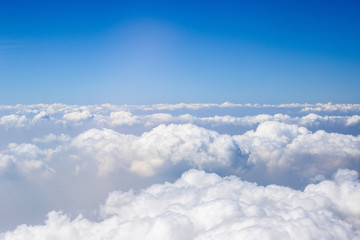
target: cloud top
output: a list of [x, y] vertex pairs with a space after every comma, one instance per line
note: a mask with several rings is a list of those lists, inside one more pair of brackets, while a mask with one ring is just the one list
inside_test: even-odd
[[[357, 172], [349, 170], [339, 170], [332, 180], [326, 180], [316, 184], [307, 186], [304, 191], [297, 191], [289, 188], [272, 185], [265, 187], [241, 180], [235, 176], [224, 177], [195, 170], [191, 170], [184, 173], [181, 178], [173, 183], [156, 184], [140, 191], [116, 192], [111, 193], [105, 203], [101, 208], [102, 220], [94, 222], [80, 216], [74, 219], [57, 212], [50, 212], [44, 225], [29, 226], [23, 225], [12, 231], [0, 235], [0, 240], [14, 239], [167, 239], [312, 239], [359, 239], [359, 229], [360, 209], [357, 203], [360, 196], [360, 187]], [[346, 198], [346, 204], [342, 203]]]

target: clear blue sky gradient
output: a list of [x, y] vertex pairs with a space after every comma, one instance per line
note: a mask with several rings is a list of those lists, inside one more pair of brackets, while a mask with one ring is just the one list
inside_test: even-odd
[[23, 104], [60, 102], [70, 104], [99, 104], [103, 103], [124, 104], [143, 104], [189, 102], [213, 102], [260, 103], [319, 102], [360, 103], [360, 1], [157, 1], [38, 1], [1, 0], [0, 5], [0, 79], [1, 83], [0, 104]]

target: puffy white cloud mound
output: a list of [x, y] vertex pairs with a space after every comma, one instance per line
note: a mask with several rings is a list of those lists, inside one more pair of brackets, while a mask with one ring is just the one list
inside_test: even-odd
[[20, 116], [13, 114], [9, 115], [6, 115], [1, 117], [0, 120], [0, 126], [2, 125], [8, 128], [11, 127], [25, 127], [28, 122], [28, 120], [25, 115]]
[[249, 153], [249, 162], [255, 164], [264, 163], [270, 171], [276, 171], [280, 169], [284, 169], [297, 172], [306, 177], [310, 177], [319, 174], [326, 174], [334, 172], [339, 168], [358, 168], [360, 160], [360, 136], [356, 136], [334, 133], [328, 133], [322, 130], [317, 131], [313, 133], [304, 127], [272, 121], [261, 123], [255, 131], [251, 130], [242, 135], [233, 136], [242, 151]]
[[190, 124], [180, 125], [171, 124], [169, 125], [161, 125], [139, 136], [121, 134], [110, 129], [91, 129], [78, 136], [73, 140], [72, 145], [76, 150], [87, 154], [98, 162], [99, 175], [105, 175], [120, 168], [128, 169], [141, 175], [146, 176], [154, 175], [156, 169], [166, 166], [167, 163], [175, 164], [185, 162], [192, 166], [200, 168], [213, 169], [226, 166], [230, 166], [233, 162], [241, 160], [241, 152], [234, 140], [228, 135], [222, 135], [216, 132]]
[[[105, 177], [123, 170], [132, 172], [142, 176], [155, 176], [168, 170], [173, 171], [180, 166], [180, 169], [196, 168], [219, 173], [240, 175], [247, 172], [262, 169], [263, 171], [254, 181], [260, 180], [267, 175], [271, 176], [283, 174], [301, 177], [305, 184], [319, 174], [329, 176], [339, 168], [360, 169], [360, 135], [356, 136], [334, 133], [330, 133], [320, 130], [313, 133], [304, 127], [272, 121], [267, 121], [260, 124], [255, 130], [251, 130], [239, 135], [222, 134], [215, 131], [192, 124], [178, 124], [160, 125], [139, 135], [125, 134], [106, 128], [100, 129], [92, 128], [74, 137], [63, 134], [59, 135], [49, 134], [42, 138], [34, 138], [32, 144], [27, 143], [17, 144], [12, 143], [6, 148], [0, 152], [0, 168], [3, 173], [14, 167], [21, 169], [26, 169], [22, 165], [32, 162], [33, 168], [26, 167], [27, 171], [19, 171], [29, 173], [34, 172], [35, 162], [38, 169], [52, 169], [56, 171], [63, 165], [77, 173], [96, 170], [99, 175]], [[62, 159], [69, 159], [69, 161], [62, 161], [60, 166], [56, 164]]]
[[72, 146], [76, 148], [76, 152], [86, 153], [89, 157], [81, 157], [87, 159], [94, 159], [97, 163], [100, 175], [106, 175], [120, 168], [129, 170], [144, 176], [151, 176], [168, 165], [174, 166], [179, 163], [184, 162], [193, 167], [215, 171], [226, 168], [228, 172], [237, 173], [257, 165], [264, 165], [268, 171], [275, 172], [279, 170], [295, 173], [307, 178], [314, 177], [319, 174], [329, 175], [339, 168], [358, 168], [360, 160], [360, 136], [356, 136], [325, 132], [320, 130], [313, 133], [304, 127], [272, 121], [267, 121], [259, 125], [255, 131], [251, 130], [242, 135], [231, 135], [223, 134], [191, 124], [179, 124], [160, 125], [145, 133], [140, 136], [122, 134], [110, 129], [91, 129], [77, 136], [72, 142]]
[[11, 172], [12, 175], [15, 175], [19, 174], [27, 176], [34, 174], [45, 177], [48, 177], [56, 171], [50, 168], [46, 163], [47, 159], [53, 154], [54, 150], [48, 149], [44, 150], [40, 149], [34, 144], [22, 144], [10, 143], [7, 150], [2, 152], [6, 153], [4, 154], [0, 152], [0, 174], [6, 172]]
[[248, 182], [243, 181], [236, 177], [223, 177], [197, 170], [188, 170], [174, 183], [168, 183], [153, 185], [138, 192], [131, 191], [111, 193], [105, 203], [101, 208], [102, 220], [92, 221], [80, 216], [72, 220], [67, 216], [58, 212], [50, 212], [44, 225], [31, 226], [21, 225], [13, 231], [0, 235], [0, 240], [21, 239], [31, 240], [54, 239], [164, 239], [303, 239], [360, 239], [359, 231], [360, 207], [358, 203], [360, 199], [360, 185], [357, 172], [349, 170], [339, 170], [332, 180], [323, 181], [318, 184], [307, 186], [304, 191], [298, 191], [290, 188], [273, 185], [264, 187]]
[[81, 122], [81, 121], [93, 118], [93, 116], [90, 111], [85, 110], [87, 111], [77, 112], [71, 112], [64, 115], [63, 118], [64, 120], [74, 122]]

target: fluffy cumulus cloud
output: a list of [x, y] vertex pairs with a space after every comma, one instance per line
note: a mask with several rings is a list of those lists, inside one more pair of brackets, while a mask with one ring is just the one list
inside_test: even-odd
[[111, 112], [109, 118], [110, 124], [113, 125], [131, 125], [135, 124], [138, 120], [137, 121], [137, 117], [133, 116], [130, 112], [124, 111], [119, 111], [117, 112]]
[[1, 240], [14, 239], [159, 239], [301, 239], [360, 239], [360, 208], [358, 204], [360, 197], [360, 186], [357, 172], [349, 170], [338, 170], [332, 180], [326, 180], [314, 185], [308, 185], [303, 191], [299, 191], [274, 185], [264, 187], [245, 181], [233, 176], [223, 178], [215, 174], [211, 174], [196, 170], [190, 170], [174, 183], [157, 184], [136, 192], [132, 191], [124, 192], [112, 192], [101, 209], [102, 220], [92, 221], [80, 216], [73, 219], [59, 212], [50, 212], [44, 225], [29, 226], [25, 225], [20, 226], [13, 230], [0, 235]]
[[80, 154], [87, 155], [83, 159], [92, 159], [96, 161], [100, 175], [106, 175], [120, 168], [129, 170], [144, 176], [151, 176], [171, 165], [175, 167], [182, 162], [192, 167], [214, 171], [225, 169], [229, 172], [239, 174], [245, 171], [250, 171], [255, 166], [260, 165], [265, 167], [270, 172], [283, 171], [297, 174], [308, 179], [320, 174], [329, 175], [338, 169], [347, 167], [358, 169], [360, 164], [360, 137], [335, 133], [330, 133], [320, 130], [313, 133], [304, 127], [272, 121], [268, 121], [259, 125], [256, 130], [252, 130], [240, 135], [232, 135], [223, 134], [191, 124], [177, 125], [173, 124], [167, 125], [161, 125], [139, 136], [122, 134], [110, 129], [91, 129], [74, 138], [71, 145]]
[[98, 163], [100, 175], [104, 175], [119, 168], [125, 168], [145, 176], [153, 175], [156, 169], [169, 163], [174, 165], [182, 161], [199, 168], [214, 169], [221, 167], [230, 167], [234, 163], [240, 162], [242, 157], [242, 153], [235, 141], [228, 135], [222, 135], [217, 132], [198, 127], [192, 124], [180, 125], [169, 124], [171, 125], [161, 125], [139, 136], [121, 134], [109, 129], [97, 130], [99, 129], [91, 129], [76, 137], [72, 142], [72, 147], [76, 148], [94, 158]]
[[249, 153], [249, 161], [254, 164], [261, 163], [265, 163], [270, 170], [277, 169], [295, 170], [307, 176], [318, 174], [331, 172], [341, 167], [358, 167], [360, 162], [360, 136], [356, 136], [333, 133], [328, 133], [322, 130], [316, 131], [314, 134], [305, 128], [272, 121], [260, 124], [256, 130], [247, 132], [244, 135], [234, 136], [241, 149]]
[[[182, 103], [146, 106], [114, 105], [107, 104], [86, 106], [55, 104], [0, 106], [0, 193], [3, 197], [0, 201], [0, 239], [237, 239], [241, 238], [290, 239], [359, 239], [360, 211], [357, 205], [360, 200], [358, 176], [360, 169], [360, 107], [355, 104], [293, 104], [269, 105], [224, 103], [220, 104], [186, 104]], [[44, 225], [39, 225], [39, 218], [32, 222], [33, 210], [43, 213], [50, 212]], [[100, 215], [93, 216], [92, 211], [111, 192], [105, 203], [100, 208]], [[178, 178], [174, 183], [163, 183]], [[64, 213], [51, 211], [64, 209]], [[74, 218], [79, 212], [85, 215]], [[29, 201], [19, 201], [15, 199], [29, 199]], [[88, 184], [95, 186], [89, 190]]]
[[24, 143], [22, 144], [10, 143], [6, 149], [0, 153], [0, 175], [5, 174], [12, 177], [17, 176], [23, 176], [28, 177], [35, 174], [44, 177], [48, 177], [56, 171], [49, 167], [46, 162], [51, 158], [51, 155], [57, 150], [47, 149], [43, 150], [39, 148], [33, 144]]
[[0, 120], [0, 125], [7, 127], [5, 128], [14, 127], [22, 127], [26, 126], [26, 125], [28, 121], [25, 115], [20, 116], [13, 114], [9, 114], [11, 115], [6, 115], [1, 117]]
[[358, 115], [344, 116], [329, 116], [327, 115], [323, 116], [313, 113], [311, 113], [299, 119], [298, 123], [299, 125], [308, 126], [317, 126], [321, 125], [326, 126], [342, 126], [344, 127], [359, 126], [360, 120], [360, 116]]
[[[320, 174], [327, 175], [331, 174], [339, 168], [348, 168], [359, 169], [360, 161], [360, 137], [356, 136], [334, 133], [328, 133], [322, 130], [311, 132], [307, 128], [292, 124], [287, 124], [274, 121], [268, 121], [258, 125], [256, 129], [248, 131], [240, 135], [221, 134], [215, 131], [191, 124], [178, 124], [160, 125], [140, 135], [124, 134], [108, 128], [99, 129], [93, 128], [73, 137], [63, 134], [59, 136], [49, 134], [42, 138], [34, 138], [33, 143], [46, 145], [41, 149], [36, 145], [27, 143], [17, 144], [9, 144], [8, 148], [4, 150], [2, 155], [3, 169], [10, 165], [4, 164], [11, 159], [16, 163], [37, 163], [41, 166], [51, 166], [53, 161], [60, 155], [74, 161], [63, 162], [65, 164], [73, 164], [77, 168], [76, 172], [85, 171], [90, 162], [98, 167], [97, 173], [101, 176], [106, 176], [119, 170], [125, 170], [136, 173], [142, 176], [153, 176], [160, 172], [183, 165], [211, 171], [218, 171], [236, 174], [240, 174], [260, 166], [264, 167], [266, 172], [272, 173], [280, 170], [288, 174], [294, 174], [310, 179]], [[51, 148], [46, 144], [52, 144], [57, 143], [56, 147]]]
[[88, 111], [83, 111], [81, 112], [74, 112], [68, 113], [63, 115], [63, 119], [73, 121], [79, 121], [89, 119], [93, 117], [91, 113]]

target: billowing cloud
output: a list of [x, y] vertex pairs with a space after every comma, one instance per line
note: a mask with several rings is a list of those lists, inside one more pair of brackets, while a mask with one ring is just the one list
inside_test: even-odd
[[132, 125], [136, 123], [138, 121], [136, 116], [133, 116], [130, 112], [124, 111], [120, 111], [116, 112], [111, 112], [109, 117], [110, 123], [110, 125]]
[[358, 168], [360, 163], [360, 136], [353, 136], [334, 133], [330, 133], [320, 130], [313, 133], [305, 128], [272, 121], [260, 124], [256, 130], [247, 132], [243, 135], [234, 136], [241, 149], [249, 153], [249, 161], [255, 164], [261, 163], [265, 163], [270, 170], [285, 169], [288, 171], [294, 170], [307, 176], [332, 172], [339, 168], [348, 167], [354, 167]]
[[10, 143], [6, 149], [0, 153], [0, 174], [3, 174], [19, 176], [20, 175], [28, 177], [36, 174], [44, 177], [48, 177], [56, 171], [47, 165], [47, 161], [51, 158], [51, 155], [57, 150], [47, 149], [43, 150], [37, 147], [36, 145], [23, 143], [23, 144]]
[[215, 174], [209, 174], [202, 171], [190, 170], [174, 183], [157, 184], [136, 192], [132, 191], [124, 192], [112, 192], [101, 209], [102, 220], [92, 221], [80, 216], [73, 219], [59, 212], [50, 212], [44, 225], [29, 226], [25, 225], [20, 226], [13, 230], [0, 235], [1, 240], [20, 239], [125, 239], [273, 239], [360, 239], [360, 209], [358, 202], [360, 195], [360, 186], [357, 172], [348, 170], [338, 170], [332, 180], [326, 180], [314, 185], [308, 185], [304, 191], [297, 191], [290, 188], [273, 185], [264, 187], [248, 182], [243, 181], [233, 176], [223, 178]]
[[155, 174], [155, 170], [168, 164], [176, 164], [183, 161], [194, 167], [210, 169], [216, 169], [220, 167], [228, 167], [236, 165], [241, 166], [242, 154], [235, 142], [229, 135], [222, 135], [214, 131], [208, 130], [191, 124], [179, 125], [172, 124], [168, 125], [161, 125], [139, 136], [121, 134], [109, 129], [97, 130], [99, 129], [92, 129], [76, 137], [70, 145], [88, 154], [89, 158], [93, 157], [99, 163], [99, 174], [104, 175], [119, 168], [126, 168], [141, 175], [148, 176]]
[[64, 115], [63, 114], [63, 119], [69, 121], [76, 122], [80, 122], [84, 120], [87, 120], [93, 118], [93, 115], [89, 112], [91, 111], [83, 111], [81, 112], [74, 112], [68, 113]]
[[[360, 169], [360, 137], [356, 136], [334, 133], [330, 133], [320, 130], [313, 133], [306, 128], [293, 124], [287, 124], [274, 121], [267, 121], [259, 124], [256, 130], [250, 130], [241, 135], [232, 135], [224, 134], [191, 124], [178, 124], [160, 125], [138, 136], [131, 134], [123, 134], [111, 129], [90, 129], [72, 138], [63, 134], [59, 136], [52, 134], [48, 135], [43, 138], [34, 138], [34, 143], [46, 145], [42, 150], [33, 144], [20, 144], [3, 151], [4, 153], [11, 154], [17, 161], [40, 160], [51, 167], [53, 159], [60, 156], [75, 160], [63, 163], [72, 164], [77, 167], [76, 172], [86, 170], [88, 164], [97, 166], [99, 176], [106, 176], [119, 170], [125, 170], [136, 173], [142, 176], [152, 176], [169, 168], [176, 168], [179, 164], [211, 171], [218, 171], [236, 174], [241, 174], [256, 168], [262, 167], [269, 174], [280, 171], [286, 174], [294, 174], [308, 180], [320, 174], [327, 175], [331, 174], [339, 168]], [[42, 154], [25, 153], [19, 146], [32, 146], [32, 149], [37, 149]], [[59, 144], [54, 148], [48, 147], [55, 142]]]
[[255, 131], [251, 130], [241, 135], [230, 136], [190, 124], [180, 125], [161, 125], [139, 136], [121, 134], [109, 129], [92, 129], [78, 136], [73, 140], [72, 145], [88, 156], [84, 159], [93, 159], [97, 161], [100, 175], [105, 175], [119, 168], [124, 168], [145, 176], [154, 175], [159, 170], [170, 164], [174, 166], [180, 162], [184, 162], [193, 167], [215, 171], [224, 168], [233, 173], [239, 173], [243, 170], [248, 170], [257, 165], [265, 166], [268, 171], [273, 172], [279, 170], [298, 174], [303, 177], [310, 178], [320, 174], [329, 175], [338, 169], [347, 167], [358, 169], [360, 164], [360, 136], [355, 136], [326, 132], [321, 130], [313, 133], [306, 128], [272, 121], [268, 121], [260, 124]]
[[20, 116], [13, 114], [9, 115], [6, 115], [1, 117], [0, 120], [0, 125], [2, 125], [6, 127], [6, 128], [13, 127], [23, 127], [27, 125], [28, 120], [25, 115]]

